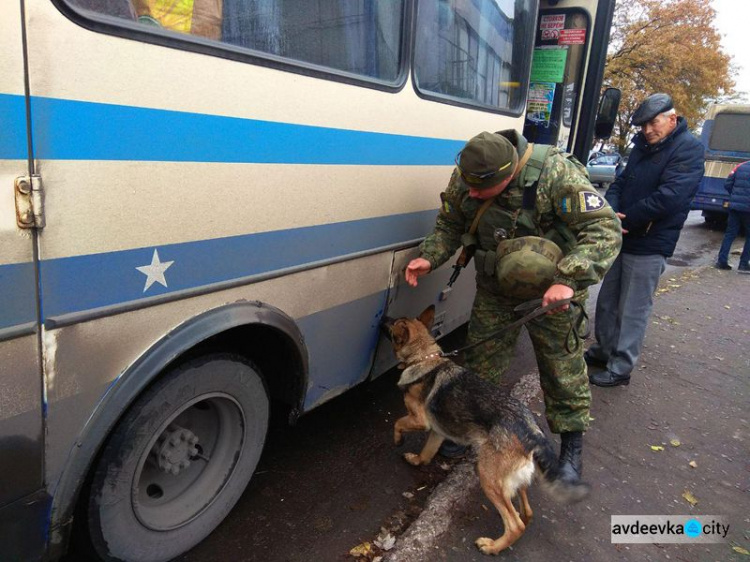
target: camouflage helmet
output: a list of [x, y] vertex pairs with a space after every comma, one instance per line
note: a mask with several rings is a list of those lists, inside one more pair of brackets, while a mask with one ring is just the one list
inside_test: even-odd
[[563, 253], [559, 246], [550, 240], [535, 236], [525, 236], [518, 238], [504, 240], [499, 243], [496, 252], [495, 274], [498, 284], [503, 294], [513, 298], [528, 300], [542, 297], [544, 293], [552, 283], [556, 272], [556, 265], [563, 258]]

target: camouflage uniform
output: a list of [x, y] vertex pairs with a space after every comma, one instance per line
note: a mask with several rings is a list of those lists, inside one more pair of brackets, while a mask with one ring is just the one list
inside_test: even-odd
[[[524, 188], [516, 177], [482, 216], [477, 230], [478, 250], [475, 256], [477, 292], [469, 325], [468, 343], [477, 342], [517, 319], [512, 309], [522, 301], [502, 294], [494, 276], [478, 260], [483, 251], [494, 250], [497, 245], [493, 235], [497, 227], [505, 228], [511, 238], [525, 236], [543, 236], [553, 239], [566, 253], [558, 264], [553, 283], [569, 286], [575, 291], [574, 299], [583, 305], [587, 297], [587, 287], [600, 281], [619, 253], [622, 239], [619, 219], [591, 185], [581, 164], [558, 149], [551, 148], [545, 159], [537, 187], [535, 209], [527, 214], [521, 212]], [[526, 325], [535, 350], [550, 428], [555, 433], [583, 431], [589, 426], [590, 393], [582, 345], [577, 345], [572, 353], [566, 352], [565, 339], [569, 334], [571, 315], [570, 311], [540, 317]], [[433, 233], [421, 244], [421, 256], [429, 261], [433, 270], [450, 258], [461, 245], [461, 237], [469, 228], [483, 201], [471, 198], [458, 170], [454, 171], [446, 191], [441, 195], [442, 203]], [[519, 329], [504, 334], [467, 351], [467, 366], [496, 383], [510, 362]], [[529, 143], [515, 132], [510, 140], [523, 155]]]

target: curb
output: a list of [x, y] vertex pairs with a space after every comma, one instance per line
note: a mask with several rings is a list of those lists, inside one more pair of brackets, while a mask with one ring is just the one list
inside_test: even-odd
[[[452, 523], [454, 514], [462, 511], [479, 487], [479, 482], [475, 469], [475, 459], [471, 457], [455, 465], [446, 479], [437, 486], [430, 496], [419, 516], [397, 540], [393, 549], [384, 556], [384, 562], [423, 562], [434, 559], [433, 551], [436, 547], [437, 539], [448, 530]], [[530, 402], [541, 390], [537, 373], [534, 371], [523, 376], [511, 391], [511, 395], [528, 406]]]

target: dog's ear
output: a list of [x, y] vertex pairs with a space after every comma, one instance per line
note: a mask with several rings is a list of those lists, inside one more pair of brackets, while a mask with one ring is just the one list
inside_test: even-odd
[[431, 329], [434, 321], [435, 315], [435, 305], [431, 305], [423, 311], [417, 319], [420, 322], [429, 330]]

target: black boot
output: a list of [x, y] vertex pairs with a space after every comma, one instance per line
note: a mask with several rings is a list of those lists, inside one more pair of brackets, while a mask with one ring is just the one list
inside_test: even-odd
[[561, 479], [567, 482], [574, 483], [580, 482], [582, 471], [582, 432], [566, 432], [561, 434], [561, 449], [559, 461], [559, 468]]

